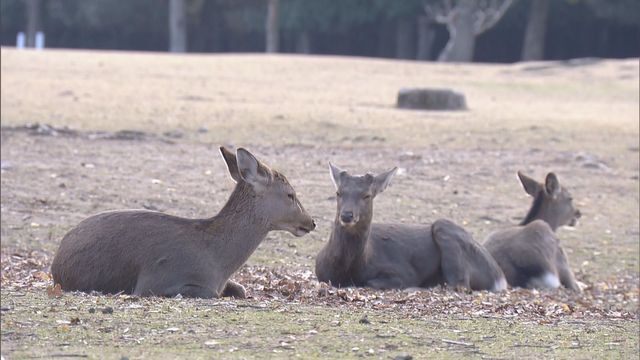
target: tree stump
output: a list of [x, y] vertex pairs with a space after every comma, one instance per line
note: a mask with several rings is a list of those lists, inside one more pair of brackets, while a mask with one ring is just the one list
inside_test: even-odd
[[401, 89], [398, 94], [397, 99], [397, 107], [404, 109], [446, 110], [463, 110], [467, 109], [466, 102], [464, 95], [447, 89], [410, 88], [412, 89]]

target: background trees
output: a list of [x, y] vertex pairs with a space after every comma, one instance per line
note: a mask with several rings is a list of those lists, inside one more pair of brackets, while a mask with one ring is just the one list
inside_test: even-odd
[[267, 11], [267, 16], [265, 29], [266, 37], [266, 53], [274, 53], [278, 52], [279, 46], [279, 0], [268, 0]]
[[200, 52], [286, 52], [384, 57], [423, 60], [504, 62], [543, 59], [563, 59], [588, 56], [601, 57], [640, 57], [640, 2], [636, 0], [428, 0], [347, 0], [333, 1], [299, 0], [140, 0], [119, 1], [99, 0], [1, 0], [0, 44], [7, 46], [14, 45], [18, 31], [30, 33], [42, 29], [47, 35], [47, 47]]
[[539, 60], [543, 59], [544, 51], [545, 37], [546, 33], [549, 4], [549, 0], [540, 0], [536, 1], [530, 1], [530, 7], [525, 35], [522, 50], [521, 60]]
[[169, 51], [174, 52], [185, 52], [187, 49], [187, 21], [185, 0], [169, 0]]
[[36, 33], [42, 30], [41, 16], [42, 4], [41, 0], [26, 0], [26, 47], [34, 47], [35, 43]]
[[449, 34], [449, 38], [446, 45], [438, 57], [439, 61], [469, 62], [473, 60], [476, 37], [495, 26], [512, 4], [512, 0], [441, 0], [439, 1], [430, 1], [425, 4], [425, 11], [429, 14], [439, 23], [444, 24], [447, 28]]

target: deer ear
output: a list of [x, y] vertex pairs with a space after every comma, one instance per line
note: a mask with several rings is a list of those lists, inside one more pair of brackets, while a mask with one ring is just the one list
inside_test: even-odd
[[342, 170], [330, 162], [329, 161], [330, 175], [333, 183], [336, 189], [338, 189], [340, 184], [340, 178], [342, 173], [346, 172]]
[[273, 176], [271, 170], [265, 165], [261, 163], [247, 150], [243, 148], [239, 148], [237, 151], [237, 165], [239, 174], [242, 179], [254, 187], [257, 192], [263, 191], [272, 182]]
[[230, 150], [223, 146], [220, 147], [220, 152], [226, 164], [231, 177], [236, 183], [241, 180], [237, 164], [236, 155]]
[[372, 192], [376, 195], [382, 192], [386, 189], [395, 173], [397, 172], [398, 168], [394, 166], [394, 168], [384, 173], [378, 175], [374, 177], [372, 185]]
[[541, 184], [539, 183], [535, 180], [525, 175], [520, 171], [519, 172], [518, 170], [517, 175], [525, 191], [526, 192], [530, 195], [535, 197], [540, 189], [541, 189]]
[[560, 193], [561, 189], [561, 187], [558, 180], [556, 175], [551, 172], [547, 174], [545, 181], [545, 189], [547, 193], [553, 197], [555, 197]]

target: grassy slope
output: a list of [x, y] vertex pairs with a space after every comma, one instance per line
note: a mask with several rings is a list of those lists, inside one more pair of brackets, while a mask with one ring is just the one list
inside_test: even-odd
[[[372, 154], [379, 145], [389, 152], [428, 148], [435, 145], [448, 151], [461, 151], [466, 148], [512, 152], [522, 148], [552, 148], [554, 153], [585, 152], [604, 160], [615, 171], [599, 178], [574, 180], [582, 190], [580, 208], [597, 209], [604, 215], [585, 223], [580, 232], [562, 233], [585, 268], [603, 278], [615, 276], [621, 266], [637, 273], [638, 255], [638, 60], [610, 61], [575, 67], [552, 63], [506, 65], [451, 65], [345, 58], [243, 55], [195, 56], [65, 51], [30, 52], [2, 49], [1, 125], [6, 126], [35, 121], [86, 130], [136, 129], [155, 132], [178, 130], [188, 134], [187, 141], [211, 143], [229, 142], [259, 146], [303, 145], [322, 150], [362, 148]], [[356, 356], [372, 348], [377, 357], [403, 353], [457, 357], [460, 352], [501, 357], [632, 357], [638, 354], [638, 321], [561, 321], [552, 325], [473, 317], [464, 321], [448, 315], [423, 320], [376, 311], [367, 313], [373, 324], [361, 325], [353, 309], [291, 304], [270, 305], [284, 311], [264, 311], [250, 307], [218, 306], [218, 302], [159, 300], [147, 304], [145, 309], [126, 309], [118, 300], [67, 295], [61, 300], [48, 300], [42, 292], [2, 293], [2, 304], [16, 309], [2, 315], [2, 352], [18, 357], [29, 354], [73, 353], [154, 357], [189, 350], [204, 357], [221, 350], [231, 357], [230, 349], [236, 345], [239, 356], [263, 355]], [[466, 94], [471, 111], [458, 113], [425, 113], [392, 109], [396, 93], [400, 87], [425, 86], [450, 87]], [[250, 261], [256, 264], [281, 263], [283, 255], [264, 245]], [[88, 301], [116, 307], [114, 315], [101, 322], [103, 314], [88, 315]], [[297, 239], [290, 240], [304, 254], [314, 254], [320, 244]], [[55, 322], [79, 316], [81, 326], [68, 326]], [[471, 346], [445, 344], [442, 338], [475, 344]], [[610, 186], [606, 199], [592, 191]], [[406, 194], [411, 189], [399, 184], [396, 192]], [[331, 203], [322, 204], [323, 213], [332, 211]], [[393, 332], [391, 337], [375, 337], [378, 332]], [[281, 340], [293, 345], [294, 351], [280, 345]], [[385, 138], [383, 145], [370, 140], [374, 138]], [[167, 327], [181, 328], [173, 334], [166, 331]], [[598, 264], [596, 269], [589, 268], [584, 261]], [[216, 316], [203, 317], [209, 308]], [[99, 330], [103, 327], [113, 327], [107, 334]], [[195, 132], [199, 127], [207, 127], [206, 133]], [[485, 183], [481, 189], [496, 191]]]

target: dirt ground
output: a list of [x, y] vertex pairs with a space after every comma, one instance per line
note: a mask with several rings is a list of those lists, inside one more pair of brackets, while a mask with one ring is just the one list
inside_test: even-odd
[[[155, 358], [189, 357], [292, 358], [429, 356], [448, 357], [638, 357], [639, 240], [639, 60], [589, 60], [502, 65], [440, 64], [354, 58], [245, 55], [176, 55], [77, 51], [30, 52], [2, 49], [1, 124], [2, 354], [6, 359], [49, 356]], [[584, 292], [511, 290], [501, 293], [459, 293], [439, 288], [416, 292], [331, 289], [317, 282], [313, 273], [314, 257], [328, 238], [335, 213], [335, 197], [327, 166], [329, 160], [354, 173], [377, 172], [396, 166], [401, 167], [388, 190], [376, 198], [374, 220], [425, 224], [443, 216], [465, 226], [479, 241], [498, 228], [514, 224], [525, 215], [531, 201], [514, 177], [517, 169], [541, 180], [552, 170], [572, 194], [583, 216], [576, 228], [562, 228], [557, 232]], [[247, 147], [266, 163], [286, 174], [319, 228], [300, 239], [283, 232], [272, 232], [234, 278], [247, 285], [249, 300], [140, 299], [123, 296], [48, 293], [50, 262], [63, 234], [88, 215], [109, 209], [145, 208], [187, 217], [209, 217], [221, 209], [233, 186], [217, 149], [221, 145]], [[470, 110], [460, 112], [403, 111], [393, 108], [398, 89], [419, 86], [453, 89], [465, 93]]]

